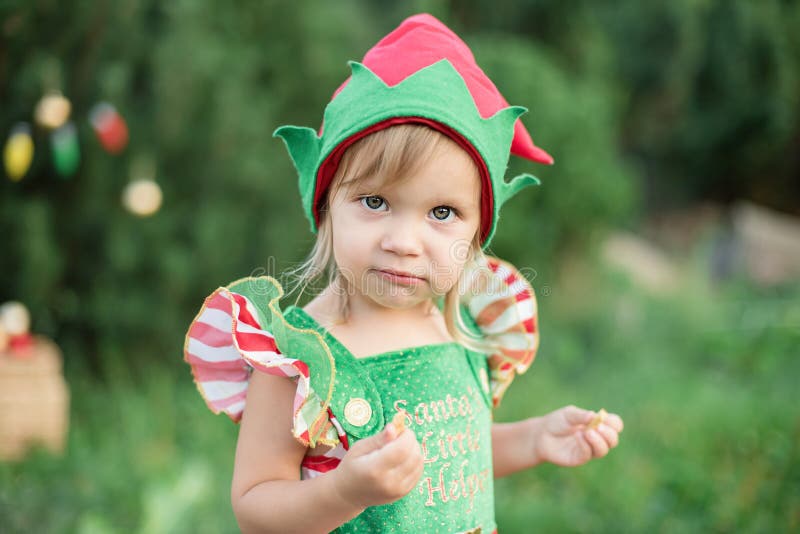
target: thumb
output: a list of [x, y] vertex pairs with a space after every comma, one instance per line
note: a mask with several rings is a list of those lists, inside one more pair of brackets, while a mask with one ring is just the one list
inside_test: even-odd
[[356, 444], [359, 455], [371, 453], [382, 448], [397, 437], [397, 431], [394, 426], [390, 423], [381, 431], [373, 435], [361, 440]]
[[592, 411], [579, 408], [575, 406], [566, 406], [560, 410], [562, 417], [560, 418], [560, 428], [557, 430], [566, 431], [571, 430], [574, 426], [588, 424], [592, 419], [594, 415]]

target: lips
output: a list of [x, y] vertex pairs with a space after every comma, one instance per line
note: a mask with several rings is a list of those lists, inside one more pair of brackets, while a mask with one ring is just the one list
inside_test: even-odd
[[413, 285], [419, 284], [425, 282], [425, 279], [406, 271], [395, 270], [391, 269], [375, 269], [376, 272], [385, 279], [398, 283]]

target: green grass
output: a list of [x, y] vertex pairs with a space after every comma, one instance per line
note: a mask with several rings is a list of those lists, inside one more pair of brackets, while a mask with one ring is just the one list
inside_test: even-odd
[[236, 427], [225, 418], [212, 416], [204, 406], [191, 381], [185, 376], [175, 379], [175, 373], [165, 368], [161, 374], [155, 370], [146, 379], [131, 383], [118, 374], [105, 384], [74, 378], [70, 379], [72, 397], [70, 433], [66, 453], [58, 458], [39, 450], [22, 463], [4, 465], [0, 469], [0, 516], [9, 532], [147, 533], [157, 532], [238, 532], [230, 509], [229, 492]]
[[647, 298], [617, 280], [590, 294], [595, 302], [581, 316], [544, 321], [540, 359], [511, 389], [497, 420], [511, 420], [532, 412], [544, 412], [570, 402], [594, 409], [605, 407], [622, 415], [626, 426], [619, 446], [607, 458], [573, 469], [545, 466], [499, 481], [496, 493], [499, 524], [503, 532], [686, 532], [774, 532], [800, 529], [800, 409], [796, 392], [800, 370], [800, 300], [796, 289], [768, 295], [746, 287], [708, 288], [701, 285], [668, 298]]
[[[619, 446], [607, 458], [573, 469], [544, 466], [497, 481], [497, 515], [501, 532], [774, 532], [800, 529], [800, 412], [796, 390], [800, 369], [800, 287], [764, 292], [740, 283], [717, 288], [690, 282], [678, 295], [658, 298], [641, 293], [614, 276], [600, 275], [584, 299], [575, 295], [540, 297], [543, 339], [538, 359], [529, 372], [515, 382], [496, 417], [501, 421], [539, 414], [569, 403], [596, 409], [603, 407], [621, 414], [627, 424]], [[91, 379], [76, 365], [67, 365], [71, 395], [71, 423], [67, 450], [61, 458], [38, 450], [22, 462], [0, 464], [0, 515], [3, 532], [149, 533], [154, 532], [238, 532], [228, 498], [237, 428], [225, 418], [208, 413], [186, 370], [172, 365], [144, 370], [120, 363], [126, 354], [111, 349], [103, 380]], [[176, 340], [174, 358], [180, 359], [180, 340]]]

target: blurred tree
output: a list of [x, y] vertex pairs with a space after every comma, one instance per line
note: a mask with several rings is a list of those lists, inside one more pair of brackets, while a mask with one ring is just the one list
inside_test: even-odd
[[[35, 129], [36, 154], [30, 172], [20, 183], [0, 179], [0, 300], [19, 299], [31, 306], [36, 330], [56, 337], [70, 360], [100, 368], [107, 357], [148, 364], [162, 359], [177, 367], [184, 329], [202, 300], [215, 286], [251, 273], [278, 273], [303, 257], [313, 241], [300, 211], [295, 174], [280, 142], [270, 136], [278, 124], [318, 125], [324, 105], [347, 74], [346, 59], [359, 59], [370, 45], [414, 11], [429, 10], [464, 36], [508, 100], [532, 110], [523, 119], [537, 142], [557, 158], [554, 168], [534, 167], [513, 157], [509, 175], [529, 170], [542, 177], [543, 187], [510, 203], [493, 246], [498, 255], [548, 273], [562, 249], [586, 243], [593, 233], [630, 216], [638, 197], [634, 171], [642, 175], [651, 204], [692, 199], [749, 196], [789, 210], [798, 209], [798, 38], [788, 31], [800, 22], [798, 3], [695, 0], [601, 3], [578, 0], [418, 1], [414, 3], [312, 0], [292, 5], [277, 0], [243, 5], [137, 0], [83, 4], [6, 1], [0, 9], [0, 121], [6, 134], [18, 120], [30, 120], [34, 106], [45, 90], [59, 88], [71, 99], [82, 151], [81, 168], [69, 181], [56, 176], [45, 133]], [[119, 199], [135, 159], [153, 157], [165, 199], [160, 212], [143, 220], [124, 211]], [[111, 156], [100, 148], [86, 120], [89, 108], [101, 99], [111, 101], [128, 121], [132, 141], [123, 155]]]
[[[177, 367], [185, 327], [207, 294], [220, 284], [257, 271], [275, 273], [303, 256], [311, 239], [296, 202], [295, 174], [281, 144], [270, 135], [282, 122], [316, 123], [323, 105], [344, 74], [347, 60], [375, 38], [365, 29], [356, 32], [348, 23], [360, 13], [356, 3], [307, 2], [296, 8], [280, 2], [210, 8], [194, 2], [163, 3], [150, 1], [71, 5], [43, 1], [34, 3], [20, 2], [3, 8], [0, 74], [1, 123], [8, 127], [18, 120], [30, 120], [33, 107], [43, 91], [54, 85], [71, 98], [84, 158], [78, 174], [67, 182], [58, 178], [50, 164], [46, 133], [37, 130], [35, 164], [20, 183], [0, 182], [0, 230], [2, 236], [0, 300], [19, 299], [31, 306], [36, 330], [58, 338], [70, 363], [82, 359], [99, 369], [107, 358], [146, 363], [164, 360]], [[165, 200], [161, 211], [149, 219], [139, 219], [124, 210], [119, 200], [133, 161], [141, 155], [154, 157]], [[132, 142], [124, 154], [114, 158], [100, 149], [86, 121], [88, 109], [100, 99], [112, 101], [128, 120]]]
[[[647, 171], [651, 206], [668, 199], [682, 203], [698, 197], [726, 202], [746, 197], [786, 211], [800, 213], [800, 169], [797, 156], [800, 143], [800, 42], [791, 35], [800, 22], [800, 6], [797, 2], [687, 1], [653, 3], [650, 10], [631, 8], [643, 4], [633, 2], [603, 15], [617, 44], [621, 82], [630, 88], [630, 100], [625, 119], [624, 145]], [[635, 49], [641, 53], [624, 53]]]
[[490, 4], [474, 1], [451, 2], [453, 13], [458, 13], [466, 27], [484, 30], [488, 27], [529, 37], [561, 59], [561, 66], [571, 72], [604, 80], [619, 98], [621, 131], [615, 142], [638, 169], [644, 186], [646, 210], [706, 200], [728, 202], [745, 197], [788, 212], [800, 213], [800, 41], [795, 30], [800, 24], [800, 3], [791, 1], [707, 0], [593, 2], [589, 0], [499, 0]]

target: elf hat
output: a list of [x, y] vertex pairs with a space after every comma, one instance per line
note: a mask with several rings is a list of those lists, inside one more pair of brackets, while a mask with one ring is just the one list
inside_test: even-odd
[[410, 17], [368, 51], [361, 63], [350, 62], [352, 76], [339, 87], [324, 112], [323, 127], [319, 133], [308, 127], [282, 126], [273, 135], [283, 139], [298, 172], [300, 189], [304, 210], [314, 233], [319, 223], [320, 208], [343, 155], [349, 146], [369, 134], [396, 124], [413, 123], [426, 125], [450, 137], [473, 157], [481, 178], [481, 245], [486, 248], [494, 234], [501, 206], [524, 187], [539, 183], [536, 178], [527, 174], [519, 175], [509, 182], [503, 181], [510, 153], [541, 163], [550, 164], [554, 161], [545, 151], [536, 146], [518, 117], [528, 110], [522, 107], [509, 105], [491, 81], [478, 66], [468, 46], [440, 21], [426, 13]]

